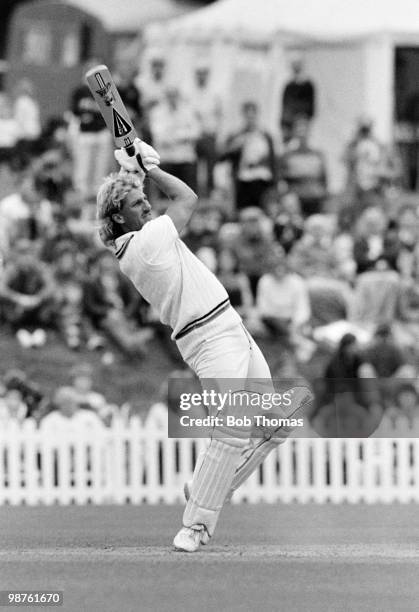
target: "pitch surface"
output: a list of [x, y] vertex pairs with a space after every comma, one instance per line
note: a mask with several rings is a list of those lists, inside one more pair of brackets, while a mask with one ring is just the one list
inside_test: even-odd
[[265, 611], [356, 612], [412, 612], [419, 607], [419, 515], [417, 506], [377, 506], [257, 505], [226, 507], [214, 542], [193, 555], [171, 551], [171, 540], [179, 525], [182, 508], [165, 506], [39, 507], [0, 507], [1, 542], [0, 553], [0, 589], [64, 590], [64, 603], [61, 609], [71, 612], [198, 611], [227, 610], [252, 612], [261, 608]]

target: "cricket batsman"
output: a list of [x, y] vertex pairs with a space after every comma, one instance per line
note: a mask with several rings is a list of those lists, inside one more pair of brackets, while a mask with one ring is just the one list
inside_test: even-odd
[[[260, 349], [245, 328], [240, 317], [230, 304], [226, 290], [214, 275], [186, 246], [179, 235], [188, 224], [197, 205], [197, 196], [183, 181], [159, 169], [160, 159], [158, 153], [143, 141], [135, 139], [135, 155], [130, 157], [123, 148], [115, 151], [115, 157], [121, 167], [121, 171], [106, 177], [97, 194], [97, 217], [100, 223], [99, 232], [102, 242], [113, 249], [122, 271], [133, 283], [139, 292], [158, 313], [161, 321], [173, 328], [172, 339], [176, 342], [183, 359], [201, 379], [229, 379], [230, 384], [237, 379], [237, 391], [243, 389], [243, 380], [257, 379], [271, 382], [270, 370]], [[185, 491], [187, 502], [183, 516], [183, 526], [172, 541], [175, 549], [188, 552], [197, 551], [201, 544], [206, 544], [214, 532], [220, 512], [225, 501], [260, 464], [272, 449], [285, 440], [290, 430], [275, 435], [267, 434], [256, 442], [251, 440], [251, 428], [221, 426], [215, 429], [207, 447], [198, 459], [192, 480]], [[142, 189], [145, 175], [169, 198], [166, 212], [157, 218], [152, 218], [150, 204]]]

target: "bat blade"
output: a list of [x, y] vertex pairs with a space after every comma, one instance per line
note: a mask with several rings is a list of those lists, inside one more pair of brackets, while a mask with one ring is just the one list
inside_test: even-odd
[[88, 71], [85, 76], [88, 86], [113, 137], [114, 142], [117, 148], [124, 147], [129, 155], [136, 153], [133, 145], [134, 139], [138, 137], [135, 129], [107, 66], [105, 65], [98, 65]]

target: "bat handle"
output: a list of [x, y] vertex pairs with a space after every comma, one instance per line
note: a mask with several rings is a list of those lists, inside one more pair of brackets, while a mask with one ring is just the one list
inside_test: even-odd
[[143, 163], [143, 161], [140, 154], [138, 152], [136, 155], [136, 152], [134, 144], [129, 144], [125, 149], [128, 155], [128, 156], [133, 157], [135, 156], [138, 163], [141, 168], [146, 175], [148, 172]]
[[131, 144], [124, 148], [129, 156], [131, 157], [135, 156], [136, 152], [135, 150], [135, 146], [132, 144]]

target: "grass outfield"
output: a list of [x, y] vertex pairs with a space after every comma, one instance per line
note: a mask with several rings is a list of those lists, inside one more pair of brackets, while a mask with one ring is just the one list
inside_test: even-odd
[[[198, 611], [227, 610], [254, 611], [258, 609], [283, 612], [412, 612], [418, 610], [419, 592], [419, 515], [417, 505], [395, 506], [244, 505], [225, 507], [215, 539], [197, 554], [177, 553], [171, 550], [171, 540], [178, 527], [182, 509], [178, 506], [0, 507], [1, 542], [0, 551], [0, 588], [19, 590], [64, 590], [64, 605], [61, 609], [71, 612]], [[18, 609], [36, 609], [27, 605]]]
[[[45, 347], [36, 349], [23, 349], [14, 337], [0, 326], [0, 379], [11, 367], [24, 370], [30, 379], [39, 384], [44, 393], [51, 395], [58, 386], [70, 384], [70, 369], [78, 363], [86, 361], [92, 364], [94, 369], [94, 388], [105, 396], [109, 402], [119, 405], [129, 401], [135, 412], [145, 413], [153, 402], [161, 400], [164, 383], [172, 370], [177, 369], [183, 364], [174, 364], [166, 350], [159, 341], [154, 339], [149, 343], [146, 358], [135, 363], [128, 363], [116, 352], [116, 362], [110, 366], [103, 366], [100, 353], [83, 350], [76, 352], [70, 350], [50, 331]], [[261, 347], [274, 373], [280, 356], [280, 345], [260, 342]], [[301, 375], [309, 377], [319, 376], [324, 363], [324, 356], [317, 353], [314, 359], [302, 369]], [[293, 372], [284, 376], [294, 376]]]

